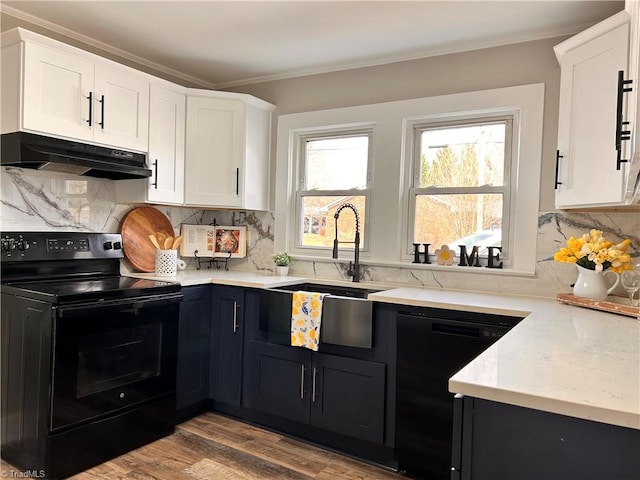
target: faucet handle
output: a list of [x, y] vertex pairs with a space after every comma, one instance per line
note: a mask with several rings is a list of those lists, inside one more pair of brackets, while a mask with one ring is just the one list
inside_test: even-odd
[[352, 277], [352, 281], [355, 282], [359, 282], [360, 280], [360, 266], [357, 264], [350, 261], [349, 264], [349, 268], [347, 272], [347, 275]]

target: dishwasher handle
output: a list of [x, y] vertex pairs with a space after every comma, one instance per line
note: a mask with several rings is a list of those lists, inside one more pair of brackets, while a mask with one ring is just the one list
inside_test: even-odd
[[431, 333], [435, 335], [450, 335], [462, 337], [481, 339], [491, 338], [496, 339], [504, 335], [509, 329], [493, 325], [481, 324], [470, 322], [450, 320], [439, 320], [431, 319]]

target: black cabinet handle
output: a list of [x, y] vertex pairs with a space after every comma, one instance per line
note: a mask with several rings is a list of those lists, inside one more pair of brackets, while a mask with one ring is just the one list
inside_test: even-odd
[[618, 149], [617, 151], [616, 164], [616, 170], [618, 170], [618, 172], [621, 168], [621, 164], [629, 162], [629, 159], [622, 159], [622, 153], [621, 149]]
[[239, 193], [239, 168], [236, 168], [236, 195], [240, 194]]
[[233, 333], [236, 333], [238, 328], [237, 315], [238, 306], [236, 301], [234, 301], [233, 304]]
[[562, 185], [562, 182], [558, 181], [559, 171], [559, 164], [560, 158], [564, 158], [561, 154], [560, 156], [560, 152], [558, 149], [556, 153], [555, 172], [555, 176], [554, 189], [557, 190], [559, 185]]
[[153, 162], [154, 170], [154, 175], [155, 181], [151, 184], [157, 191], [158, 187], [158, 161], [157, 159]]
[[317, 368], [313, 366], [312, 373], [312, 403], [315, 403], [316, 399], [316, 384]]
[[304, 399], [304, 389], [305, 373], [305, 369], [304, 365], [301, 365], [301, 371], [300, 390], [300, 397], [303, 401]]
[[98, 101], [102, 104], [101, 113], [101, 121], [99, 122], [97, 123], [102, 127], [100, 128], [104, 130], [105, 118], [105, 99], [104, 95], [102, 95], [100, 100]]
[[91, 125], [92, 127], [92, 115], [93, 95], [91, 91], [90, 90], [88, 98], [87, 96], [86, 98], [89, 100], [89, 117], [86, 121], [90, 127]]
[[617, 96], [616, 127], [615, 140], [615, 145], [617, 152], [616, 170], [620, 170], [622, 163], [628, 162], [628, 159], [622, 159], [621, 156], [622, 141], [630, 140], [631, 136], [631, 130], [624, 128], [629, 125], [629, 122], [623, 120], [623, 94], [633, 91], [631, 87], [627, 86], [634, 82], [631, 80], [624, 80], [624, 71], [618, 71]]

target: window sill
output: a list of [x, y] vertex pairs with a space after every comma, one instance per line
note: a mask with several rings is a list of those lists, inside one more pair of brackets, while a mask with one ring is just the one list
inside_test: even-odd
[[[365, 259], [361, 264], [367, 266], [393, 268], [399, 268], [415, 270], [429, 270], [438, 272], [467, 273], [485, 275], [515, 276], [522, 277], [535, 277], [535, 271], [517, 270], [506, 268], [501, 269], [497, 268], [488, 268], [485, 266], [475, 267], [454, 265], [448, 266], [439, 265], [434, 263], [428, 264], [420, 263], [384, 261], [372, 260]], [[292, 259], [294, 260], [325, 263], [345, 263], [353, 260], [353, 256], [337, 259], [306, 255], [297, 255], [293, 254]]]

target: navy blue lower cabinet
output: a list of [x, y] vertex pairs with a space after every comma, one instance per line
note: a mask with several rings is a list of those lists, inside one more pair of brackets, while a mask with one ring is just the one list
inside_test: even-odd
[[206, 401], [209, 393], [209, 347], [211, 312], [211, 285], [182, 287], [183, 299], [180, 305], [180, 315], [178, 335], [177, 377], [176, 382], [177, 394], [176, 405], [179, 417], [183, 416], [181, 412]]
[[511, 405], [468, 397], [455, 398], [454, 442], [451, 480], [538, 480], [542, 479], [583, 480], [628, 480], [640, 478], [640, 430], [622, 427]]
[[285, 346], [251, 340], [248, 344], [247, 361], [244, 371], [246, 390], [246, 406], [250, 408], [333, 432], [379, 444], [383, 443], [385, 419], [385, 388], [386, 366], [381, 363], [313, 352], [304, 348]]
[[245, 327], [245, 289], [240, 287], [213, 286], [211, 337], [210, 378], [210, 396], [214, 401], [239, 406], [242, 398], [243, 338]]
[[244, 375], [244, 381], [246, 388], [246, 406], [261, 411], [281, 417], [300, 422], [309, 423], [310, 414], [309, 407], [310, 383], [310, 351], [302, 349], [255, 341], [248, 342], [247, 363]]
[[311, 369], [311, 424], [318, 427], [376, 443], [382, 444], [384, 432], [385, 414], [385, 365], [380, 363], [317, 353], [313, 353]]

